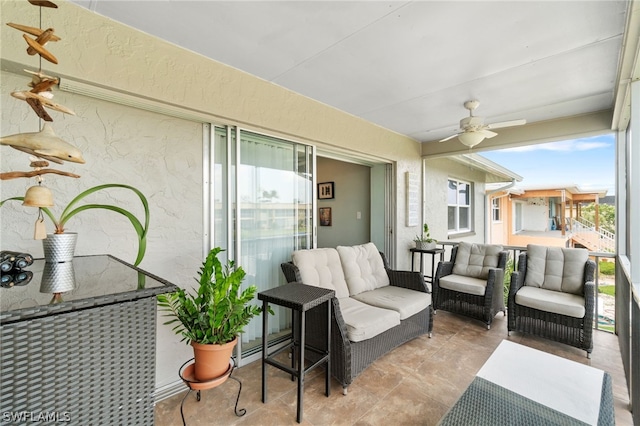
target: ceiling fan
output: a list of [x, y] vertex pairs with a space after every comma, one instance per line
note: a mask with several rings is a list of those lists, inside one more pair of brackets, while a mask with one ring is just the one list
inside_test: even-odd
[[464, 103], [464, 107], [469, 110], [469, 116], [460, 120], [460, 129], [457, 133], [438, 141], [445, 142], [457, 136], [461, 143], [471, 148], [481, 142], [486, 138], [492, 138], [498, 134], [490, 130], [495, 129], [521, 125], [526, 124], [526, 120], [522, 119], [488, 124], [484, 124], [484, 117], [473, 116], [473, 111], [480, 105], [479, 101], [475, 100], [471, 100]]

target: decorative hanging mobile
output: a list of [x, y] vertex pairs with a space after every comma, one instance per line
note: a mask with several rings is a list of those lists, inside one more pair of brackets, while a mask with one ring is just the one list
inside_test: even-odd
[[[14, 98], [25, 101], [44, 123], [39, 132], [14, 134], [9, 136], [0, 137], [0, 144], [9, 146], [17, 150], [30, 154], [30, 166], [35, 170], [27, 172], [19, 171], [0, 173], [0, 179], [4, 180], [24, 177], [29, 178], [36, 177], [37, 185], [29, 187], [24, 197], [23, 205], [36, 207], [40, 208], [34, 234], [35, 239], [46, 239], [46, 232], [41, 208], [53, 206], [53, 197], [50, 190], [42, 184], [44, 174], [56, 174], [76, 178], [80, 177], [79, 175], [55, 169], [49, 168], [49, 161], [61, 164], [65, 161], [80, 163], [85, 163], [80, 150], [57, 136], [50, 123], [54, 121], [47, 111], [48, 109], [71, 115], [76, 115], [71, 109], [52, 101], [53, 95], [52, 88], [59, 84], [59, 79], [42, 73], [42, 58], [54, 64], [58, 64], [58, 59], [44, 46], [49, 42], [55, 42], [61, 40], [56, 34], [53, 28], [44, 29], [13, 23], [7, 23], [7, 25], [24, 33], [23, 37], [28, 45], [26, 53], [32, 56], [39, 55], [39, 71], [23, 70], [32, 76], [28, 86], [32, 89], [23, 91], [15, 91], [11, 93]], [[42, 27], [42, 8], [58, 8], [55, 3], [45, 0], [27, 0], [31, 4], [40, 8], [40, 27]]]

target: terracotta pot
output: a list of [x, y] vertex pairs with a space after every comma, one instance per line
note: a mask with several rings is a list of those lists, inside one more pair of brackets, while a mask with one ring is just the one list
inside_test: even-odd
[[229, 363], [233, 350], [237, 343], [237, 337], [232, 341], [225, 344], [201, 344], [194, 342], [190, 343], [193, 347], [195, 360], [194, 375], [196, 380], [201, 381], [207, 381], [215, 379], [225, 374], [229, 368]]

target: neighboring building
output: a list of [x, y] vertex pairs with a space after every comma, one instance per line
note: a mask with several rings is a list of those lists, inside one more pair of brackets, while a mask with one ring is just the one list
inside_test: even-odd
[[[600, 251], [613, 252], [615, 245], [615, 235], [600, 228], [598, 209], [601, 198], [606, 196], [607, 190], [585, 191], [574, 185], [551, 187], [525, 188], [512, 187], [501, 190], [489, 190], [491, 226], [488, 241], [513, 246], [525, 246], [529, 243], [565, 247], [584, 247], [592, 251]], [[582, 216], [582, 207], [592, 203], [596, 205], [595, 223], [588, 222]]]

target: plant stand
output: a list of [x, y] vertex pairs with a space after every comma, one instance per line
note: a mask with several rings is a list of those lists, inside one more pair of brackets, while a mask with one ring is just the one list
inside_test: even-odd
[[246, 408], [238, 409], [238, 404], [242, 388], [242, 382], [238, 379], [231, 376], [236, 367], [234, 358], [230, 359], [229, 367], [226, 373], [221, 376], [211, 380], [205, 381], [197, 381], [194, 376], [194, 357], [183, 364], [179, 370], [179, 376], [185, 383], [189, 389], [181, 403], [180, 409], [183, 425], [186, 426], [186, 423], [183, 411], [183, 406], [186, 399], [193, 390], [197, 391], [196, 396], [197, 401], [201, 401], [201, 390], [212, 389], [224, 383], [229, 378], [239, 382], [239, 387], [234, 410], [236, 416], [240, 417], [246, 415]]

